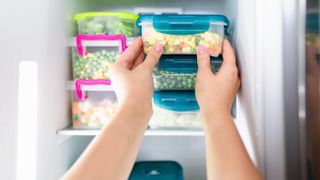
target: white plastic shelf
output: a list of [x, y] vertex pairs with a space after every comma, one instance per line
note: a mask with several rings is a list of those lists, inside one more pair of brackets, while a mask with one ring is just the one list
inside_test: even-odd
[[[149, 129], [145, 132], [145, 136], [204, 136], [204, 132], [202, 130], [194, 129]], [[92, 129], [93, 130], [87, 129], [75, 129], [71, 126], [69, 126], [65, 128], [57, 131], [57, 134], [63, 136], [95, 136], [99, 134], [100, 130], [96, 129], [98, 130]]]
[[[108, 46], [112, 47], [121, 45], [118, 43], [120, 42], [114, 41], [84, 41], [83, 44], [83, 46], [100, 47], [98, 46]], [[76, 47], [76, 38], [74, 37], [69, 37], [68, 40], [68, 47]], [[127, 46], [131, 44], [135, 39], [136, 38], [126, 38], [127, 41], [126, 42]]]

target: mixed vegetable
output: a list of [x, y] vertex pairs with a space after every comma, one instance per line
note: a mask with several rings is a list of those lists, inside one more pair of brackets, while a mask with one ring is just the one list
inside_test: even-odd
[[222, 34], [219, 33], [219, 31], [209, 31], [202, 33], [191, 35], [179, 35], [165, 34], [158, 32], [154, 29], [152, 25], [145, 25], [142, 29], [142, 37], [144, 45], [144, 50], [147, 54], [153, 46], [157, 44], [162, 44], [164, 48], [163, 54], [196, 54], [197, 45], [201, 45], [207, 48], [210, 55], [213, 56], [218, 56], [222, 51], [223, 29], [222, 25]]
[[[106, 123], [109, 121], [113, 113], [115, 112], [117, 105], [116, 101], [108, 98], [101, 98], [103, 99], [99, 99], [95, 100], [93, 99], [89, 99], [82, 101], [74, 101], [72, 105], [72, 113], [73, 127], [76, 128], [100, 128]], [[94, 92], [97, 93], [106, 93], [104, 92]]]

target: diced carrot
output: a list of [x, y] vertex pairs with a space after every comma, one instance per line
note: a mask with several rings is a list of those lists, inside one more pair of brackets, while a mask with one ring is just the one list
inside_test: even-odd
[[73, 115], [74, 113], [76, 115], [81, 113], [81, 111], [77, 102], [74, 102], [72, 106]]

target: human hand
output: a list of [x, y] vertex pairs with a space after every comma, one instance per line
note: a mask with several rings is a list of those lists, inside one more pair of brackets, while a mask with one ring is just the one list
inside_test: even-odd
[[141, 37], [139, 37], [123, 52], [117, 60], [111, 67], [109, 70], [110, 78], [112, 82], [112, 86], [114, 89], [117, 96], [119, 105], [117, 106], [129, 105], [129, 108], [133, 108], [136, 107], [144, 112], [148, 112], [151, 116], [152, 111], [152, 107], [151, 103], [153, 92], [153, 83], [152, 76], [153, 70], [156, 64], [157, 64], [162, 53], [163, 47], [162, 45], [157, 45], [150, 51], [146, 57], [143, 51], [143, 45]]
[[201, 112], [205, 114], [210, 113], [216, 115], [222, 113], [230, 115], [230, 111], [235, 97], [240, 86], [240, 81], [237, 68], [235, 55], [233, 50], [228, 40], [226, 38], [223, 42], [223, 62], [219, 72], [215, 73], [211, 72], [210, 58], [206, 48], [202, 46], [198, 46], [197, 58], [198, 68], [195, 92], [196, 90], [196, 97], [200, 107]]

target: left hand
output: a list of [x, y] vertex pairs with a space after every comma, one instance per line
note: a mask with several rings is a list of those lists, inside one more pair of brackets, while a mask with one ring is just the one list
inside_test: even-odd
[[163, 45], [157, 45], [150, 51], [146, 57], [143, 51], [143, 45], [141, 37], [139, 37], [122, 53], [115, 63], [111, 67], [109, 70], [110, 78], [112, 82], [112, 86], [114, 89], [118, 99], [119, 106], [126, 106], [126, 108], [136, 108], [148, 113], [148, 116], [151, 116], [152, 112], [152, 106], [153, 84], [152, 74], [154, 68], [158, 62], [162, 53], [163, 49]]

